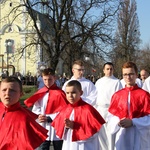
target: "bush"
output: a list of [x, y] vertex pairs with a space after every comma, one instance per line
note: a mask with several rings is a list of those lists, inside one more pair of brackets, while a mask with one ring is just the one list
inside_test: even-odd
[[20, 102], [23, 106], [24, 104], [24, 100], [28, 98], [34, 94], [37, 90], [37, 87], [35, 86], [30, 86], [24, 85], [23, 87], [23, 91], [24, 95], [20, 98]]

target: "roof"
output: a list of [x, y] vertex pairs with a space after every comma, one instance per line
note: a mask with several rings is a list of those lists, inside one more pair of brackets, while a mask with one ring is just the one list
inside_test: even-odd
[[41, 27], [41, 31], [43, 31], [47, 33], [53, 34], [54, 32], [53, 27], [53, 23], [52, 19], [49, 18], [49, 15], [45, 14], [43, 14], [33, 9], [28, 9], [29, 14], [33, 20], [34, 20], [38, 21], [39, 19]]

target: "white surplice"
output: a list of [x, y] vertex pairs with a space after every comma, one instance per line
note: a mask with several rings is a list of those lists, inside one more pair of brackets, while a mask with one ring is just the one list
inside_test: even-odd
[[150, 76], [147, 78], [146, 78], [143, 84], [142, 89], [143, 89], [150, 93]]
[[[114, 93], [122, 88], [122, 86], [119, 79], [118, 79], [112, 75], [113, 76], [107, 77], [105, 76], [97, 80], [97, 83], [96, 81], [95, 85], [97, 89], [97, 94], [98, 92], [96, 103], [96, 108], [101, 115], [105, 120], [105, 122], [108, 114], [108, 109], [110, 105], [111, 98]], [[112, 136], [109, 130], [109, 128], [107, 128], [107, 124], [108, 123], [104, 124], [100, 131], [99, 137], [101, 148], [103, 150], [113, 150], [114, 144], [114, 136]]]
[[[48, 99], [49, 93], [46, 93], [43, 98], [35, 102], [34, 106], [33, 104], [32, 112], [34, 112], [34, 113], [39, 115], [40, 114], [45, 115], [45, 110], [46, 108]], [[55, 141], [60, 140], [60, 139], [56, 137], [55, 131], [54, 128], [49, 124], [51, 123], [45, 122], [43, 123], [39, 123], [39, 124], [48, 130], [48, 138], [45, 140], [51, 141]], [[55, 114], [46, 114], [46, 116], [52, 117], [51, 118], [52, 120], [56, 117], [58, 113], [53, 113]]]
[[150, 114], [149, 116], [139, 117], [141, 118], [136, 118], [132, 119], [133, 126], [129, 128], [123, 128], [118, 126], [118, 122], [121, 120], [116, 116], [111, 115], [113, 114], [109, 114], [108, 117], [108, 127], [111, 131], [112, 134], [116, 134], [115, 145], [115, 150], [150, 150], [150, 139], [149, 141], [150, 135]]
[[[110, 113], [109, 113], [107, 117], [108, 123], [108, 128], [110, 129], [111, 133], [116, 135], [115, 142], [115, 150], [150, 150], [150, 144], [149, 140], [150, 134], [150, 115], [145, 116], [143, 117], [137, 118], [133, 118], [132, 120], [133, 126], [128, 128], [123, 128], [119, 126], [118, 125], [119, 121], [120, 121], [119, 117], [115, 116]], [[128, 111], [130, 115], [129, 109], [130, 111], [130, 93], [129, 91], [128, 100]]]
[[[98, 136], [99, 132], [98, 132], [91, 137], [85, 140], [76, 141], [72, 142], [72, 129], [66, 129], [65, 131], [64, 129], [63, 142], [62, 150], [101, 150], [99, 143]], [[69, 118], [69, 119], [73, 121], [74, 119], [74, 112], [73, 110]]]

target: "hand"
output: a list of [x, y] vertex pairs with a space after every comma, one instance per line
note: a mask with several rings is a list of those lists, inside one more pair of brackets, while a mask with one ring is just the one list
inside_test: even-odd
[[118, 124], [120, 127], [127, 128], [133, 126], [132, 120], [127, 118], [123, 118], [123, 120], [122, 118]]
[[47, 122], [47, 117], [45, 115], [41, 115], [41, 113], [38, 117], [38, 119], [39, 123], [46, 122]]
[[70, 119], [65, 119], [64, 122], [65, 122], [65, 126], [66, 128], [70, 128], [73, 129], [73, 123], [74, 125], [73, 121], [69, 120]]

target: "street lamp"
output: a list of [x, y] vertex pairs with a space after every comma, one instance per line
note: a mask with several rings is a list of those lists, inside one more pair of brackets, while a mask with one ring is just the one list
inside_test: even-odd
[[9, 56], [10, 51], [9, 51], [12, 45], [12, 43], [10, 39], [9, 39], [7, 40], [6, 40], [5, 44], [6, 48], [7, 60], [6, 58], [7, 62], [7, 73], [6, 71], [7, 75], [8, 77], [9, 75], [9, 70], [8, 72], [9, 66], [9, 62], [8, 64]]
[[4, 63], [3, 65], [3, 59], [4, 55], [2, 54], [0, 54], [1, 62], [1, 74], [3, 74], [3, 67]]

